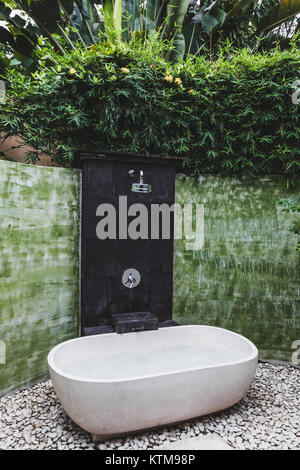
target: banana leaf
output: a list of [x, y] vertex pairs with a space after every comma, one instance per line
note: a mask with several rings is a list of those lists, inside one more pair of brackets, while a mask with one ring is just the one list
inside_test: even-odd
[[173, 40], [173, 46], [168, 55], [168, 59], [172, 61], [176, 61], [184, 57], [185, 49], [185, 39], [182, 30], [183, 22], [188, 10], [189, 4], [189, 0], [170, 0], [167, 7], [167, 15], [165, 29], [163, 35], [163, 39]]
[[164, 3], [163, 0], [147, 0], [146, 7], [146, 15], [149, 20], [155, 25], [156, 24], [156, 20], [163, 3]]
[[290, 19], [299, 13], [300, 13], [300, 0], [283, 0], [273, 7], [271, 9], [268, 15], [261, 20], [258, 24], [257, 30], [257, 34], [263, 33], [266, 34]]
[[167, 0], [147, 0], [146, 7], [146, 20], [147, 30], [151, 32], [152, 31], [157, 31], [160, 27], [166, 16], [167, 8]]
[[43, 26], [44, 29], [50, 33], [54, 33], [57, 32], [57, 23], [61, 18], [59, 6], [57, 0], [51, 0], [51, 2], [44, 0], [31, 0], [30, 5], [30, 9], [31, 13], [37, 24]]
[[231, 22], [239, 23], [241, 18], [245, 15], [247, 14], [251, 17], [253, 13], [257, 3], [257, 0], [240, 0], [236, 2], [233, 2], [234, 4], [232, 8], [227, 12], [226, 17], [224, 24]]
[[3, 3], [0, 3], [0, 20], [2, 20], [7, 21], [9, 17], [12, 12], [12, 9], [8, 7]]
[[105, 31], [107, 35], [109, 41], [113, 43], [121, 40], [122, 22], [122, 0], [105, 0], [103, 9], [104, 11], [104, 21]]
[[6, 44], [13, 46], [14, 44], [14, 37], [8, 29], [4, 27], [0, 26], [0, 43], [5, 44]]
[[145, 28], [146, 30], [145, 23], [146, 25], [145, 19], [142, 15], [139, 0], [123, 0], [122, 5], [122, 39], [126, 41], [130, 40], [134, 36], [136, 36], [136, 33], [141, 33]]
[[86, 44], [90, 45], [96, 42], [97, 40], [96, 36], [98, 35], [97, 29], [99, 25], [98, 20], [98, 16], [95, 9], [92, 1], [88, 0], [75, 0], [75, 7], [77, 7], [80, 13], [81, 17], [81, 22], [80, 33], [84, 38]]
[[189, 0], [170, 0], [167, 7], [167, 11], [166, 26], [164, 32], [164, 38], [169, 39], [176, 36], [178, 32], [181, 32], [184, 19], [188, 9], [189, 4]]
[[73, 0], [59, 0], [58, 4], [59, 3], [61, 5], [68, 15], [71, 15], [73, 12], [74, 8], [74, 4]]

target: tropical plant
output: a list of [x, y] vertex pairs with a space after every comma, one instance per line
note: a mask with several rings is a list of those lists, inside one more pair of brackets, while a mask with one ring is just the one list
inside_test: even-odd
[[10, 46], [16, 60], [20, 60], [28, 67], [32, 66], [34, 62], [33, 50], [39, 44], [39, 38], [44, 37], [48, 39], [56, 51], [66, 52], [66, 50], [75, 49], [78, 42], [82, 45], [88, 47], [102, 40], [107, 40], [112, 43], [139, 38], [145, 38], [158, 27], [161, 38], [174, 41], [173, 49], [178, 50], [174, 57], [182, 57], [185, 51], [184, 38], [182, 32], [182, 23], [188, 8], [189, 0], [148, 0], [146, 4], [136, 0], [103, 0], [98, 2], [94, 0], [54, 0], [50, 2], [45, 0], [4, 0], [0, 5], [0, 19], [6, 22], [0, 28], [0, 42]]
[[249, 47], [254, 50], [263, 45], [265, 47], [275, 46], [277, 42], [287, 45], [299, 29], [300, 22], [297, 16], [300, 12], [300, 0], [216, 0], [212, 1], [204, 0], [191, 0], [189, 10], [189, 16], [185, 20], [183, 29], [187, 43], [189, 43], [189, 50], [193, 53], [200, 52], [204, 47], [211, 52], [218, 49], [220, 42], [229, 42], [235, 47]]
[[0, 19], [3, 23], [0, 27], [0, 42], [10, 48], [10, 57], [15, 61], [20, 61], [29, 69], [35, 66], [35, 56], [33, 52], [43, 37], [48, 39], [55, 50], [64, 53], [68, 50], [76, 48], [78, 42], [86, 47], [105, 39], [112, 43], [139, 39], [143, 41], [154, 33], [162, 40], [171, 41], [171, 45], [167, 53], [169, 59], [178, 60], [186, 53], [200, 54], [208, 50], [211, 56], [218, 51], [219, 44], [225, 41], [232, 43], [235, 48], [249, 46], [255, 49], [262, 43], [273, 46], [276, 41], [287, 42], [298, 32], [300, 25], [297, 15], [300, 11], [300, 0], [145, 0], [74, 0], [3, 0], [0, 4]]
[[29, 77], [15, 70], [7, 71], [7, 101], [0, 108], [0, 131], [6, 136], [19, 135], [34, 150], [26, 157], [33, 163], [42, 154], [51, 155], [54, 161], [61, 164], [75, 162], [78, 149], [89, 148], [93, 141], [93, 147], [105, 151], [171, 155], [180, 155], [184, 157], [185, 167], [194, 174], [211, 173], [236, 174], [248, 176], [280, 173], [291, 179], [300, 173], [299, 157], [300, 121], [299, 106], [292, 103], [293, 82], [299, 77], [300, 53], [297, 48], [281, 52], [276, 50], [271, 53], [252, 54], [245, 50], [237, 51], [229, 62], [222, 57], [212, 63], [203, 57], [199, 58], [189, 57], [174, 64], [164, 58], [168, 46], [155, 40], [146, 46], [137, 42], [129, 45], [123, 44], [111, 46], [102, 43], [90, 49], [81, 48], [64, 55], [41, 49], [41, 63], [45, 55], [51, 55], [51, 66], [42, 66]]
[[75, 48], [75, 43], [78, 39], [84, 46], [90, 46], [92, 43], [97, 42], [100, 29], [101, 20], [97, 9], [94, 2], [90, 0], [54, 0], [50, 2], [45, 0], [6, 0], [1, 2], [0, 7], [0, 20], [5, 22], [0, 27], [0, 42], [5, 44], [10, 47], [15, 60], [22, 62], [28, 68], [34, 65], [35, 58], [33, 52], [35, 47], [39, 44], [40, 38], [44, 37], [48, 39], [55, 50], [63, 53], [70, 48]]

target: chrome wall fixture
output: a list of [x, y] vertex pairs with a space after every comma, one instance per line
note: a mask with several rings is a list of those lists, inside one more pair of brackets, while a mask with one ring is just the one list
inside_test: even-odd
[[[143, 170], [140, 170], [139, 175], [139, 183], [133, 183], [131, 189], [132, 192], [139, 193], [150, 193], [152, 192], [152, 188], [150, 184], [148, 184], [144, 183], [144, 175]], [[136, 174], [135, 170], [129, 170], [129, 176], [133, 178]]]
[[141, 276], [139, 272], [135, 269], [133, 268], [129, 268], [125, 270], [122, 277], [122, 284], [126, 287], [130, 289], [131, 289], [138, 286], [141, 280]]

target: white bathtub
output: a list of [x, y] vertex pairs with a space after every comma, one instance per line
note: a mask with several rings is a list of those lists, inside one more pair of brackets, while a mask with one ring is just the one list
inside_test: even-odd
[[114, 333], [77, 338], [60, 344], [52, 349], [48, 356], [50, 375], [57, 394], [67, 414], [81, 427], [92, 434], [96, 441], [123, 434], [182, 421], [221, 410], [231, 406], [240, 400], [248, 389], [255, 375], [258, 355], [256, 347], [246, 338], [230, 331], [210, 326], [179, 326], [159, 329], [159, 330], [118, 335]]

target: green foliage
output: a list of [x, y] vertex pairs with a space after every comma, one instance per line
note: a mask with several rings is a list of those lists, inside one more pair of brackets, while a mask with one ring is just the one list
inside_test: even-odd
[[165, 44], [154, 41], [145, 46], [135, 42], [130, 46], [123, 45], [112, 48], [104, 44], [95, 46], [90, 50], [78, 49], [67, 55], [53, 54], [46, 48], [40, 50], [40, 69], [29, 78], [14, 70], [7, 74], [7, 102], [1, 107], [0, 130], [7, 135], [22, 135], [28, 144], [34, 147], [35, 153], [30, 155], [30, 159], [38, 158], [41, 151], [50, 154], [55, 162], [66, 164], [73, 160], [79, 149], [93, 147], [104, 151], [133, 152], [156, 154], [181, 155], [185, 157], [185, 168], [196, 175], [202, 173], [240, 174], [250, 176], [259, 174], [284, 173], [290, 178], [299, 173], [299, 141], [300, 137], [299, 106], [292, 104], [293, 82], [299, 78], [300, 52], [296, 49], [251, 55], [245, 49], [239, 52], [229, 61], [221, 54], [219, 60], [212, 64], [203, 58], [191, 58], [173, 65], [163, 60]]
[[185, 51], [185, 39], [182, 31], [182, 27], [183, 23], [189, 4], [189, 0], [173, 0], [168, 3], [164, 30], [164, 34], [162, 35], [162, 39], [173, 39], [174, 48], [168, 55], [169, 60], [175, 61], [180, 59], [184, 57]]
[[[173, 47], [167, 52], [174, 55], [174, 59], [182, 58], [185, 52], [185, 41], [182, 31], [182, 24], [187, 11], [189, 0], [163, 0], [154, 2], [150, 0], [145, 4], [139, 0], [81, 0], [51, 0], [21, 0], [11, 1], [5, 0], [0, 3], [0, 19], [5, 21], [5, 25], [0, 27], [0, 44], [10, 45], [12, 53], [22, 62], [30, 58], [33, 67], [34, 57], [33, 52], [41, 37], [47, 38], [54, 50], [64, 53], [76, 47], [76, 42], [80, 41], [83, 46], [88, 47], [100, 41], [108, 41], [112, 44], [126, 40], [146, 38], [153, 30], [161, 39], [173, 42]], [[13, 9], [19, 9], [22, 13], [14, 13]]]
[[[291, 231], [296, 234], [300, 235], [300, 203], [290, 199], [282, 199], [279, 203], [282, 207], [282, 212], [295, 214], [296, 217], [293, 219], [292, 224]], [[296, 250], [300, 252], [300, 236], [297, 244], [296, 249]]]
[[189, 53], [197, 55], [206, 55], [215, 60], [218, 56], [220, 44], [229, 43], [235, 48], [247, 47], [251, 50], [273, 48], [278, 43], [284, 48], [290, 47], [291, 39], [296, 37], [300, 24], [298, 16], [300, 12], [300, 0], [145, 0], [50, 0], [2, 0], [0, 4], [0, 19], [4, 22], [0, 27], [0, 44], [10, 47], [10, 53], [31, 72], [36, 66], [34, 51], [42, 37], [47, 38], [54, 50], [64, 53], [76, 48], [78, 40], [85, 48], [101, 41], [108, 41], [112, 44], [134, 40], [145, 41], [153, 35], [161, 40], [170, 42], [171, 47], [165, 51], [167, 59], [174, 61], [180, 60]]
[[185, 36], [186, 42], [189, 46], [188, 50], [195, 54], [208, 51], [211, 58], [217, 57], [220, 44], [229, 43], [235, 48], [241, 48], [246, 47], [253, 51], [274, 48], [278, 42], [282, 48], [290, 48], [290, 41], [296, 34], [300, 24], [297, 16], [300, 12], [300, 0], [264, 0], [260, 1], [254, 0], [190, 0], [189, 17], [185, 19], [183, 31]]
[[106, 33], [108, 38], [112, 43], [116, 41], [121, 39], [122, 23], [122, 0], [106, 0], [104, 3], [104, 21]]
[[14, 54], [14, 59], [22, 63], [27, 70], [31, 71], [35, 66], [35, 62], [34, 49], [38, 44], [42, 37], [47, 38], [54, 50], [59, 51], [63, 53], [75, 47], [76, 41], [80, 41], [83, 46], [88, 47], [99, 40], [99, 34], [101, 30], [101, 20], [93, 0], [51, 0], [51, 3], [47, 0], [5, 0], [0, 3], [0, 18], [4, 23], [0, 28], [0, 43], [10, 47], [10, 54]]
[[261, 19], [258, 23], [257, 28], [257, 32], [258, 34], [262, 32], [267, 33], [292, 18], [300, 12], [300, 0], [281, 0], [274, 5], [274, 1], [272, 6], [269, 10], [268, 14]]
[[14, 160], [13, 158], [6, 155], [4, 155], [0, 154], [0, 160], [9, 161], [14, 161]]

